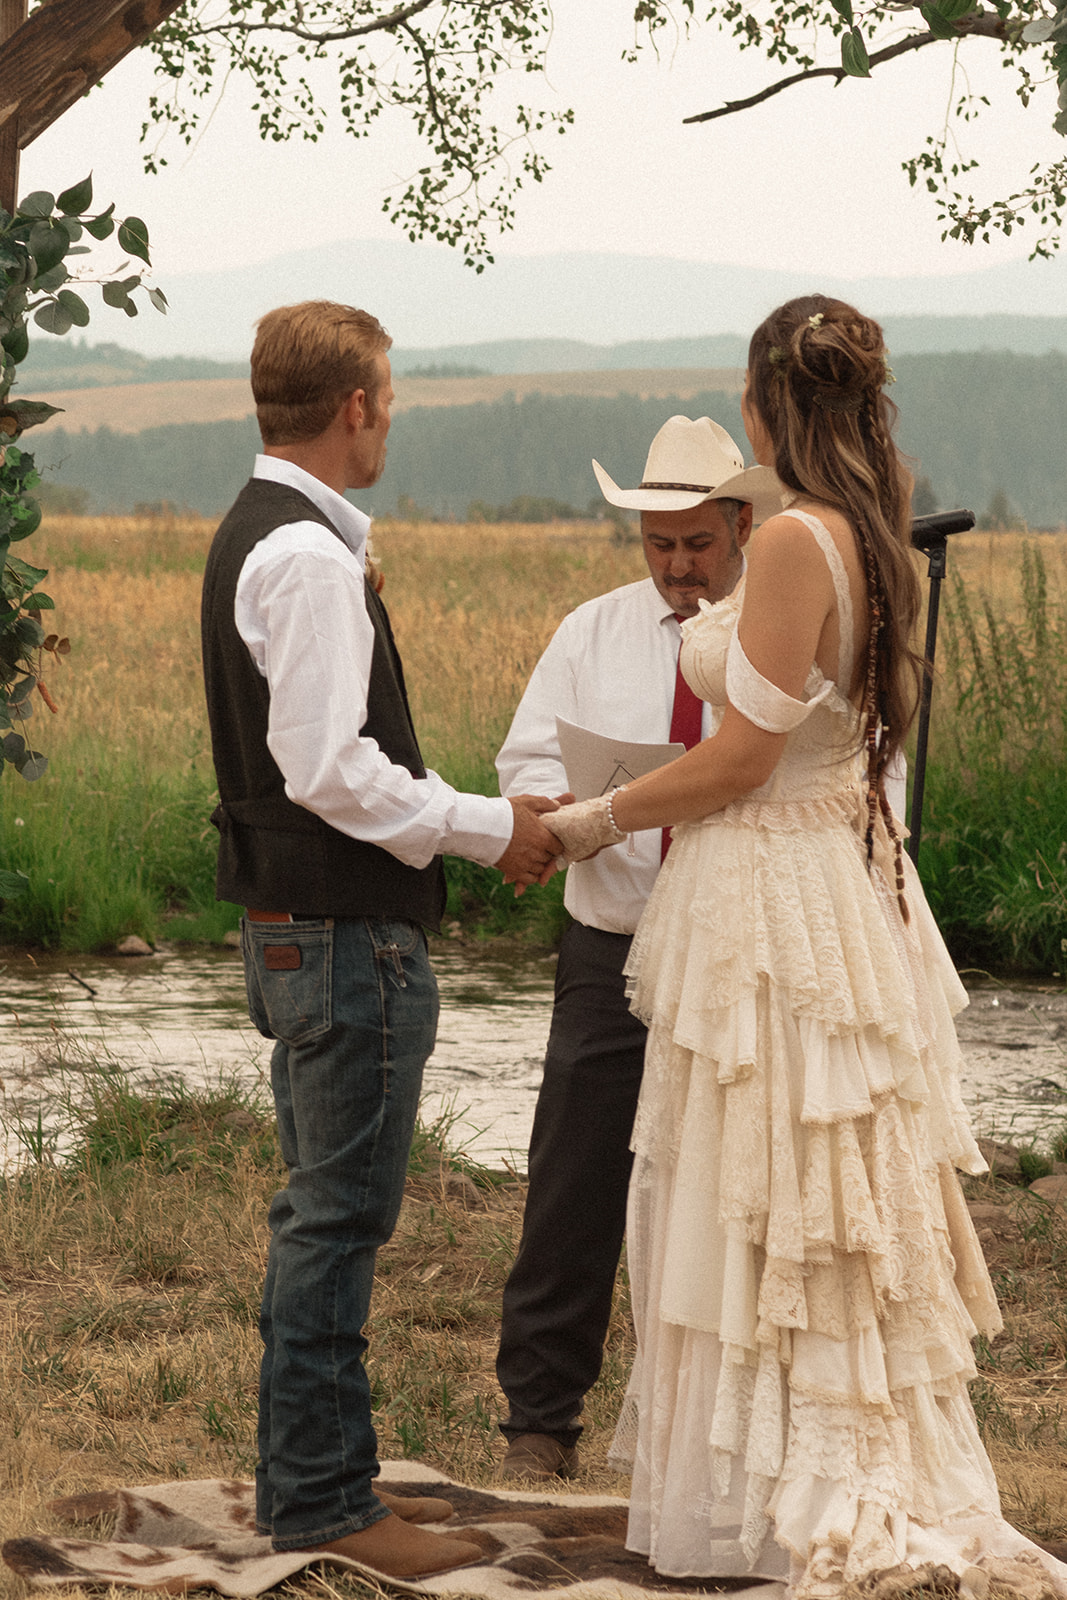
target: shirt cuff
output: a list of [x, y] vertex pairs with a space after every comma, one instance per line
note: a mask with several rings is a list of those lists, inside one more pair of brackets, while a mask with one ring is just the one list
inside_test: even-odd
[[510, 843], [514, 827], [514, 814], [509, 800], [470, 793], [456, 793], [455, 821], [441, 847], [444, 853], [458, 855], [484, 866], [494, 866]]

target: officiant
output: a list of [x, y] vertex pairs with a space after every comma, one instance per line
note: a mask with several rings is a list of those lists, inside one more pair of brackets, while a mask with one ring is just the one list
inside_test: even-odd
[[[510, 1410], [500, 1428], [509, 1442], [497, 1478], [570, 1478], [577, 1473], [582, 1404], [600, 1371], [624, 1229], [631, 1156], [629, 1144], [643, 1067], [646, 1029], [628, 1010], [622, 974], [633, 934], [669, 844], [669, 830], [635, 834], [633, 849], [614, 849], [569, 867], [564, 902], [572, 919], [561, 941], [550, 1034], [529, 1149], [529, 1184], [520, 1249], [504, 1291], [497, 1375]], [[585, 603], [564, 619], [533, 672], [496, 763], [503, 796], [528, 792], [556, 796], [569, 790], [557, 740], [556, 717], [620, 740], [693, 745], [709, 734], [709, 707], [696, 698], [677, 670], [681, 621], [732, 593], [744, 569], [743, 551], [752, 528], [782, 509], [780, 484], [767, 467], [744, 468], [742, 454], [726, 430], [710, 419], [674, 416], [655, 435], [639, 487], [622, 490], [596, 460], [592, 467], [607, 502], [640, 513], [642, 544], [650, 575]]]

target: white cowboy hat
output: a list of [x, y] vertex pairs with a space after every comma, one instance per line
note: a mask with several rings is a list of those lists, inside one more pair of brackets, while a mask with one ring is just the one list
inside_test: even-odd
[[760, 466], [745, 469], [742, 454], [727, 431], [707, 416], [695, 420], [680, 415], [670, 418], [656, 434], [648, 454], [642, 482], [636, 490], [622, 490], [595, 459], [592, 463], [602, 494], [611, 505], [638, 511], [676, 511], [690, 509], [709, 499], [730, 498], [753, 504], [753, 526], [782, 511], [784, 489], [773, 470]]

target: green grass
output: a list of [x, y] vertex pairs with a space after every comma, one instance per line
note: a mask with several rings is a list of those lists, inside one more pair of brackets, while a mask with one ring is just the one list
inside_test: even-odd
[[146, 770], [129, 751], [101, 756], [92, 766], [54, 763], [51, 772], [36, 784], [0, 783], [0, 857], [8, 869], [22, 871], [29, 879], [28, 891], [0, 909], [0, 941], [85, 951], [106, 946], [132, 932], [153, 941], [161, 936], [221, 938], [238, 921], [235, 909], [216, 905], [214, 889], [215, 831], [208, 820], [215, 802], [211, 786], [198, 765], [178, 759], [171, 770]]
[[941, 674], [935, 690], [932, 746], [924, 810], [920, 871], [935, 916], [958, 963], [1024, 972], [1063, 973], [1067, 932], [1067, 726], [1067, 620], [1062, 603], [1052, 601], [1040, 549], [1022, 541], [1020, 553], [1022, 602], [1019, 616], [1010, 616], [987, 595], [970, 593], [957, 579], [950, 584], [938, 649]]

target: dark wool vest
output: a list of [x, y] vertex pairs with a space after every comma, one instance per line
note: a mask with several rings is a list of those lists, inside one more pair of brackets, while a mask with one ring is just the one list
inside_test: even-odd
[[[285, 796], [283, 776], [266, 745], [270, 692], [235, 626], [234, 605], [237, 583], [245, 559], [258, 542], [281, 525], [312, 520], [342, 538], [324, 514], [300, 491], [263, 478], [249, 480], [215, 534], [206, 565], [201, 618], [204, 673], [214, 761], [221, 801], [212, 818], [220, 833], [217, 879], [217, 897], [254, 909], [334, 916], [398, 917], [438, 929], [446, 901], [442, 858], [421, 869], [407, 866], [382, 847], [346, 836]], [[418, 777], [426, 776], [410, 716], [401, 666], [384, 606], [368, 582], [365, 603], [375, 632], [366, 720], [360, 732], [375, 740], [390, 760]]]

